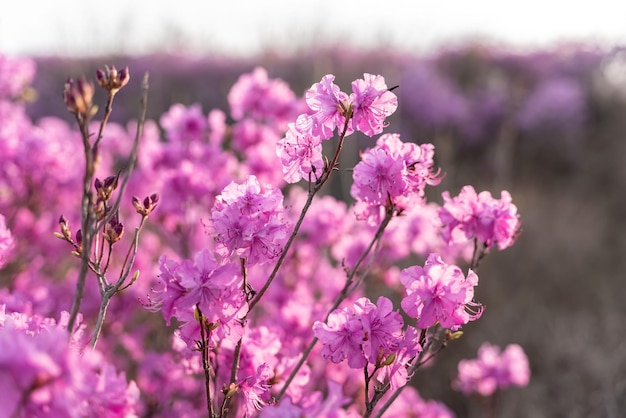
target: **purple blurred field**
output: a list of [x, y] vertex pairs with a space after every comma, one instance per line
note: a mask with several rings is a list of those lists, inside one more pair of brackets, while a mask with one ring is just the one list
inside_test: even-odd
[[[613, 417], [626, 416], [626, 338], [621, 331], [625, 316], [626, 226], [626, 53], [618, 50], [604, 51], [583, 44], [544, 50], [518, 52], [482, 44], [454, 45], [428, 56], [414, 56], [387, 51], [319, 50], [300, 56], [265, 55], [245, 60], [217, 56], [195, 57], [178, 56], [108, 57], [93, 59], [37, 58], [36, 99], [26, 110], [33, 120], [49, 115], [72, 121], [60, 97], [67, 76], [90, 75], [106, 64], [130, 68], [132, 79], [115, 104], [112, 120], [123, 123], [136, 117], [142, 72], [150, 72], [148, 118], [156, 121], [173, 103], [200, 104], [205, 114], [213, 108], [227, 110], [227, 93], [239, 76], [260, 65], [271, 77], [284, 79], [298, 95], [327, 73], [334, 73], [338, 84], [345, 85], [365, 72], [383, 75], [389, 86], [398, 85], [399, 110], [389, 120], [392, 132], [400, 132], [404, 139], [436, 144], [435, 159], [447, 174], [443, 184], [429, 191], [429, 198], [440, 203], [443, 189], [455, 194], [467, 183], [498, 196], [501, 189], [509, 190], [523, 220], [523, 233], [512, 248], [489, 255], [480, 266], [481, 282], [475, 297], [488, 307], [480, 320], [464, 327], [464, 337], [448, 346], [431, 367], [418, 372], [414, 380], [423, 397], [441, 400], [461, 417], [481, 417], [481, 408], [449, 388], [459, 359], [473, 357], [483, 340], [503, 347], [513, 342], [522, 345], [530, 360], [532, 372], [530, 386], [503, 393], [500, 408], [501, 417]], [[353, 166], [359, 150], [372, 145], [364, 136], [362, 144], [348, 144], [342, 164]], [[346, 187], [336, 181], [331, 193], [349, 200]]]

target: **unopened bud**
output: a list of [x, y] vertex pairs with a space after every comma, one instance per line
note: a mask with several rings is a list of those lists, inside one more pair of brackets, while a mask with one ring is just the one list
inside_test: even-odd
[[449, 340], [456, 340], [461, 338], [463, 334], [463, 331], [457, 331], [453, 332], [450, 332], [450, 333], [446, 335], [446, 339]]
[[59, 220], [59, 221], [62, 237], [65, 239], [69, 241], [71, 240], [71, 232], [69, 222], [62, 214]]
[[109, 222], [106, 230], [104, 234], [104, 238], [111, 244], [112, 244], [118, 241], [122, 238], [124, 232], [124, 228], [123, 224], [119, 220], [119, 216], [117, 212]]
[[394, 362], [396, 358], [396, 353], [392, 353], [384, 360], [383, 364], [384, 366], [388, 366], [394, 363]]
[[82, 230], [80, 229], [76, 232], [75, 237], [75, 245], [76, 253], [80, 255], [82, 252]]
[[69, 111], [74, 114], [82, 116], [84, 118], [88, 118], [92, 116], [93, 108], [93, 103], [94, 87], [92, 83], [87, 82], [83, 76], [75, 80], [68, 78], [64, 86], [63, 97], [64, 101]]
[[198, 309], [198, 308], [194, 306], [194, 318], [197, 322], [201, 322], [202, 320], [202, 315]]
[[94, 184], [97, 193], [98, 199], [107, 202], [111, 197], [113, 191], [118, 187], [119, 174], [115, 176], [109, 176], [103, 181], [97, 178], [95, 179]]
[[124, 227], [122, 223], [114, 223], [110, 222], [110, 226], [105, 233], [104, 236], [107, 241], [112, 244], [120, 240], [124, 233]]
[[130, 79], [129, 69], [126, 67], [118, 72], [114, 65], [110, 67], [106, 66], [104, 70], [97, 69], [96, 73], [96, 77], [99, 84], [103, 89], [110, 92], [114, 94], [128, 83]]
[[132, 203], [135, 208], [137, 212], [143, 216], [147, 216], [155, 209], [157, 205], [159, 200], [159, 195], [156, 193], [154, 193], [144, 198], [143, 202], [140, 202], [139, 198], [135, 196], [132, 199]]
[[239, 387], [237, 384], [233, 383], [231, 383], [228, 388], [224, 387], [222, 390], [223, 395], [224, 393], [225, 399], [228, 399], [235, 395]]

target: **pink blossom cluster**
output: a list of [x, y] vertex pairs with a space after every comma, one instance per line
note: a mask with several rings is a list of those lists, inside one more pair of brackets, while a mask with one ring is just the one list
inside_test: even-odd
[[396, 111], [398, 98], [388, 89], [383, 76], [364, 73], [364, 79], [358, 79], [353, 82], [351, 95], [344, 93], [334, 82], [335, 77], [331, 74], [324, 76], [320, 82], [314, 84], [305, 92], [305, 99], [308, 110], [297, 117], [295, 121], [289, 124], [285, 136], [278, 142], [277, 153], [281, 160], [285, 180], [290, 183], [295, 183], [302, 179], [315, 181], [324, 167], [322, 157], [322, 142], [332, 137], [338, 128], [341, 135], [349, 135], [356, 131], [372, 136], [381, 133], [386, 125], [385, 119]]
[[13, 99], [19, 96], [30, 85], [34, 78], [36, 68], [35, 61], [31, 59], [12, 57], [0, 53], [0, 100], [9, 99]]
[[496, 243], [500, 250], [510, 247], [515, 241], [518, 235], [520, 227], [520, 221], [516, 206], [512, 203], [512, 199], [508, 191], [502, 191], [500, 200], [493, 198], [490, 192], [486, 191], [477, 194], [472, 186], [468, 185], [462, 188], [458, 196], [451, 198], [449, 192], [443, 192], [444, 203], [439, 212], [439, 217], [443, 227], [442, 236], [449, 243], [458, 243], [475, 239], [484, 244], [488, 248], [492, 248]]
[[478, 350], [478, 358], [461, 360], [458, 365], [458, 374], [453, 383], [453, 387], [466, 395], [477, 394], [484, 396], [489, 396], [500, 390], [506, 389], [512, 386], [525, 387], [530, 381], [530, 369], [528, 359], [520, 345], [510, 344], [502, 351], [497, 346], [484, 342]]
[[59, 324], [54, 319], [28, 315], [18, 312], [7, 313], [5, 305], [0, 305], [0, 405], [0, 416], [6, 417], [21, 416], [54, 417], [118, 417], [122, 418], [137, 417], [136, 410], [139, 400], [139, 390], [134, 382], [127, 383], [124, 372], [117, 374], [114, 367], [101, 357], [99, 353], [90, 349], [82, 350], [82, 329], [76, 332], [72, 340], [68, 340], [68, 334], [65, 328], [69, 316], [65, 311]]
[[466, 278], [459, 266], [446, 264], [439, 255], [431, 253], [423, 266], [412, 266], [401, 271], [400, 280], [406, 289], [406, 295], [401, 302], [402, 309], [411, 317], [417, 318], [417, 326], [423, 329], [428, 328], [438, 323], [443, 327], [455, 330], [471, 321], [478, 319], [482, 315], [483, 307], [473, 300], [474, 294], [474, 288], [478, 283], [478, 276], [470, 269]]
[[283, 217], [283, 196], [280, 190], [266, 184], [261, 184], [254, 175], [250, 175], [242, 184], [233, 182], [227, 186], [217, 198], [211, 213], [211, 219], [217, 245], [216, 251], [223, 256], [228, 257], [234, 254], [239, 258], [246, 259], [248, 264], [264, 263], [275, 258], [281, 254], [284, 239], [286, 238], [288, 225]]
[[13, 237], [9, 229], [7, 228], [4, 216], [0, 215], [0, 269], [7, 263], [14, 246], [14, 242]]
[[381, 133], [385, 126], [385, 119], [396, 111], [398, 105], [396, 95], [389, 90], [383, 76], [364, 73], [364, 79], [358, 79], [352, 82], [352, 93], [349, 95], [341, 91], [340, 87], [334, 84], [335, 75], [325, 75], [319, 83], [315, 83], [305, 94], [305, 100], [310, 110], [307, 113], [310, 118], [299, 118], [298, 129], [309, 131], [313, 135], [319, 136], [324, 140], [330, 138], [336, 129], [347, 129], [347, 135], [357, 130], [369, 136]]
[[266, 70], [261, 67], [256, 67], [250, 73], [242, 74], [233, 85], [228, 94], [228, 101], [230, 108], [230, 114], [235, 122], [225, 133], [224, 139], [241, 157], [246, 162], [243, 167], [244, 173], [255, 175], [262, 181], [274, 184], [278, 186], [282, 185], [281, 165], [276, 152], [276, 144], [287, 128], [287, 124], [293, 120], [304, 109], [304, 102], [301, 97], [297, 97], [286, 82], [277, 78], [270, 78]]
[[406, 386], [400, 396], [394, 402], [383, 416], [388, 417], [423, 418], [454, 418], [455, 414], [447, 407], [443, 403], [433, 400], [426, 400], [421, 397], [417, 390], [410, 386]]
[[434, 145], [430, 144], [423, 144], [419, 145], [412, 142], [403, 142], [398, 134], [383, 134], [378, 139], [374, 148], [365, 151], [361, 156], [361, 160], [354, 168], [353, 177], [354, 181], [351, 188], [351, 195], [357, 200], [356, 211], [358, 218], [366, 218], [380, 212], [380, 207], [393, 207], [399, 210], [403, 210], [413, 206], [421, 206], [424, 202], [424, 191], [426, 185], [438, 185], [442, 179], [433, 170]]
[[286, 82], [280, 79], [273, 79], [269, 78], [267, 70], [261, 67], [256, 67], [249, 73], [242, 74], [231, 88], [228, 95], [228, 102], [230, 106], [232, 117], [237, 121], [247, 118], [259, 121], [266, 121], [270, 123], [282, 122], [293, 117], [299, 106], [297, 97]]
[[243, 283], [241, 273], [235, 264], [230, 263], [222, 264], [217, 261], [214, 254], [208, 250], [202, 250], [196, 254], [193, 260], [185, 260], [178, 262], [163, 257], [159, 260], [160, 270], [160, 287], [156, 289], [157, 295], [153, 308], [160, 308], [164, 318], [169, 325], [172, 316], [183, 324], [181, 334], [183, 338], [189, 345], [193, 346], [193, 339], [199, 337], [198, 322], [196, 308], [200, 311], [215, 328], [221, 337], [226, 338], [231, 337], [235, 339], [241, 335], [239, 320], [243, 319], [248, 310], [244, 295], [240, 290]]
[[381, 296], [375, 305], [368, 298], [362, 298], [356, 301], [352, 307], [334, 311], [329, 316], [327, 323], [316, 321], [313, 326], [314, 335], [323, 342], [322, 356], [337, 364], [347, 358], [349, 367], [356, 368], [361, 368], [369, 363], [375, 365], [384, 363], [389, 355], [396, 351], [402, 334], [403, 320], [401, 316], [397, 311], [393, 311], [393, 306], [390, 300]]

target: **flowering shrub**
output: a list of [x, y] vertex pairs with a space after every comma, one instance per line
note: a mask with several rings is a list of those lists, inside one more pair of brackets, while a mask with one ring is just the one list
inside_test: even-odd
[[[102, 119], [95, 122], [94, 85], [85, 79], [68, 79], [62, 96], [76, 122], [77, 130], [55, 120], [33, 125], [23, 114], [23, 104], [11, 96], [1, 99], [14, 129], [0, 128], [0, 147], [6, 150], [0, 181], [0, 216], [0, 262], [6, 264], [1, 273], [12, 285], [1, 291], [0, 341], [16, 343], [0, 355], [1, 371], [15, 381], [0, 408], [0, 416], [55, 416], [210, 416], [310, 417], [397, 416], [408, 404], [418, 416], [453, 416], [443, 404], [423, 400], [409, 382], [421, 367], [462, 335], [461, 327], [483, 315], [484, 306], [474, 300], [478, 263], [490, 250], [511, 247], [519, 232], [519, 216], [508, 192], [502, 191], [500, 200], [466, 186], [455, 199], [443, 192], [444, 206], [426, 200], [425, 188], [439, 185], [442, 176], [434, 164], [435, 146], [408, 140], [388, 131], [387, 118], [398, 108], [398, 98], [382, 76], [367, 74], [351, 83], [352, 93], [344, 93], [329, 73], [298, 97], [283, 80], [271, 79], [262, 67], [240, 77], [228, 96], [232, 125], [220, 109], [204, 114], [198, 105], [174, 105], [161, 117], [162, 139], [154, 122], [145, 119], [146, 75], [139, 118], [125, 127], [108, 122], [113, 101], [131, 79], [129, 69], [99, 69], [96, 80], [108, 96]], [[364, 150], [352, 173], [352, 204], [320, 193], [332, 178], [340, 175], [342, 145], [355, 133], [378, 137], [373, 148]], [[30, 136], [43, 145], [64, 151], [69, 140], [84, 144], [84, 161], [71, 169], [43, 173], [20, 149]], [[63, 343], [52, 320], [40, 319], [72, 308], [63, 315]], [[63, 185], [61, 195], [48, 198], [48, 185]], [[26, 370], [20, 378], [11, 369], [13, 362]], [[28, 66], [4, 66], [0, 70], [12, 72]], [[126, 232], [131, 218], [138, 219], [132, 233]], [[47, 325], [12, 325], [17, 320]], [[53, 167], [55, 153], [43, 154]], [[17, 361], [20, 351], [33, 354]], [[131, 381], [116, 370], [127, 370]], [[89, 348], [82, 336], [91, 335]], [[43, 355], [55, 340], [53, 352]], [[102, 359], [95, 368], [92, 357]], [[53, 231], [59, 240], [50, 242]]]

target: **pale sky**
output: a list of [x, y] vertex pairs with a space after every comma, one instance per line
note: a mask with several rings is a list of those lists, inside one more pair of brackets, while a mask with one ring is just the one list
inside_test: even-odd
[[140, 53], [158, 50], [200, 52], [215, 51], [239, 54], [254, 53], [267, 47], [288, 50], [295, 45], [306, 45], [314, 41], [345, 42], [349, 45], [363, 46], [380, 44], [424, 50], [470, 38], [479, 38], [515, 46], [540, 47], [560, 42], [587, 41], [613, 45], [626, 45], [626, 1], [596, 0], [592, 1], [532, 0], [501, 1], [491, 0], [456, 1], [388, 0], [383, 1], [321, 0], [304, 1], [286, 0], [178, 0], [174, 1], [150, 0], [109, 1], [67, 0], [5, 0], [0, 12], [0, 52], [19, 55], [38, 55], [124, 53]]

